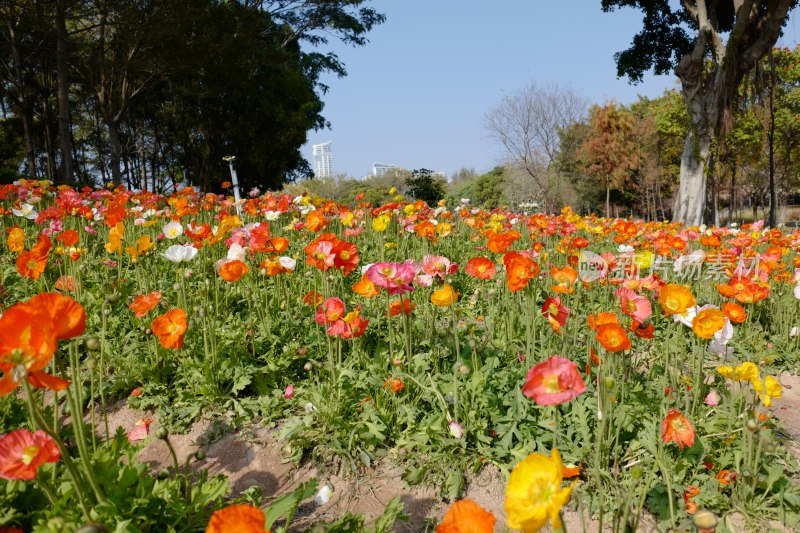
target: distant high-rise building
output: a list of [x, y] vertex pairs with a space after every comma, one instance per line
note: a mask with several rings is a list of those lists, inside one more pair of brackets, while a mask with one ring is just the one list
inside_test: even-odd
[[321, 144], [312, 145], [313, 152], [314, 172], [316, 178], [328, 178], [332, 176], [331, 158], [332, 160], [331, 151], [332, 140]]
[[374, 162], [372, 168], [372, 176], [382, 176], [386, 174], [390, 169], [394, 168], [394, 165]]

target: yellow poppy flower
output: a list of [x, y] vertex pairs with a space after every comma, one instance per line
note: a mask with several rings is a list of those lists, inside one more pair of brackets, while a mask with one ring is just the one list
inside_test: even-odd
[[507, 514], [508, 527], [520, 530], [524, 533], [532, 533], [540, 530], [551, 520], [555, 529], [561, 529], [561, 523], [559, 515], [561, 509], [569, 500], [576, 482], [566, 488], [560, 488], [563, 477], [563, 464], [558, 450], [554, 449], [550, 457], [537, 453], [532, 453], [515, 467], [510, 476], [506, 491], [505, 507]]

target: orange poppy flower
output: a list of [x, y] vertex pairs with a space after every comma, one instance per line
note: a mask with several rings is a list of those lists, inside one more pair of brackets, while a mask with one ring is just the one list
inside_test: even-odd
[[550, 287], [555, 293], [574, 293], [575, 291], [574, 286], [573, 286], [578, 277], [578, 271], [568, 265], [561, 268], [555, 266], [551, 268], [550, 275], [557, 284]]
[[588, 314], [588, 324], [591, 329], [596, 330], [600, 326], [606, 324], [618, 324], [619, 320], [616, 314], [611, 312], [601, 312], [596, 315], [592, 314]]
[[489, 533], [493, 532], [496, 519], [492, 513], [484, 509], [472, 500], [464, 499], [455, 502], [450, 508], [444, 517], [442, 523], [436, 527], [436, 533]]
[[305, 227], [311, 231], [316, 233], [316, 232], [320, 231], [326, 227], [328, 223], [328, 221], [322, 212], [318, 210], [314, 210], [309, 213], [306, 219]]
[[694, 296], [686, 286], [677, 284], [667, 284], [660, 288], [658, 301], [666, 315], [681, 314], [696, 304], [696, 300]]
[[182, 348], [184, 341], [183, 336], [187, 329], [187, 316], [184, 310], [179, 308], [175, 308], [154, 319], [151, 328], [153, 332], [159, 339], [160, 344], [165, 348], [172, 349]]
[[352, 290], [356, 293], [367, 298], [371, 298], [379, 295], [379, 290], [377, 286], [370, 280], [366, 273], [364, 273], [359, 281], [355, 282], [352, 286]]
[[74, 338], [84, 333], [86, 328], [86, 320], [87, 316], [84, 308], [75, 300], [72, 297], [56, 293], [42, 293], [33, 297], [29, 300], [28, 304], [35, 306], [44, 311], [49, 315], [52, 321], [55, 336], [57, 340], [62, 340]]
[[25, 233], [20, 227], [15, 227], [8, 230], [7, 243], [9, 250], [15, 253], [20, 253], [24, 251], [25, 237]]
[[743, 323], [746, 319], [746, 312], [743, 306], [735, 303], [727, 302], [722, 305], [722, 311], [729, 320], [734, 323]]
[[147, 294], [142, 294], [135, 297], [133, 301], [129, 304], [129, 308], [134, 311], [134, 315], [138, 318], [142, 318], [144, 317], [159, 304], [162, 298], [162, 294], [156, 290]]
[[518, 231], [513, 230], [505, 233], [498, 233], [490, 236], [487, 242], [487, 246], [490, 251], [497, 253], [505, 253], [514, 242], [519, 239], [521, 235]]
[[435, 305], [441, 307], [448, 307], [454, 304], [458, 298], [458, 293], [449, 284], [445, 284], [443, 287], [433, 292], [431, 296], [431, 302]]
[[564, 465], [562, 475], [564, 479], [568, 479], [579, 476], [581, 472], [580, 467], [576, 466], [572, 466]]
[[314, 307], [319, 306], [323, 302], [324, 298], [322, 294], [318, 292], [312, 290], [304, 295], [303, 304]]
[[721, 330], [725, 324], [725, 316], [723, 312], [718, 309], [712, 308], [707, 308], [697, 313], [692, 322], [692, 329], [697, 336], [704, 339], [711, 339], [715, 333]]
[[211, 516], [205, 533], [265, 533], [265, 516], [262, 510], [256, 507], [246, 504], [234, 504], [217, 511]]
[[504, 263], [506, 268], [507, 286], [510, 291], [515, 292], [524, 289], [528, 284], [530, 280], [539, 274], [539, 268], [538, 264], [528, 257], [524, 255], [514, 252], [508, 252], [504, 258]]
[[684, 446], [693, 447], [695, 439], [695, 431], [689, 419], [676, 409], [670, 409], [666, 417], [662, 422], [661, 428], [662, 434], [663, 443], [676, 442], [682, 450]]
[[18, 384], [16, 368], [22, 367], [26, 370], [25, 379], [36, 387], [46, 387], [55, 390], [62, 390], [68, 386], [70, 382], [42, 372], [51, 360], [57, 347], [56, 330], [51, 316], [47, 309], [28, 303], [19, 303], [6, 310], [0, 318], [0, 369], [5, 374], [0, 380], [0, 396], [10, 394]]
[[387, 378], [384, 383], [384, 388], [391, 391], [391, 392], [396, 394], [401, 392], [405, 389], [405, 384], [398, 378]]
[[50, 251], [52, 244], [49, 238], [40, 234], [37, 243], [32, 247], [30, 251], [20, 253], [17, 259], [16, 266], [18, 273], [23, 276], [34, 280], [38, 279], [44, 271], [48, 261]]
[[225, 263], [219, 270], [219, 274], [226, 282], [236, 282], [249, 272], [249, 268], [245, 263], [237, 259]]
[[640, 323], [634, 320], [631, 324], [629, 329], [638, 337], [644, 339], [654, 339], [654, 334], [655, 328], [653, 323], [649, 323], [646, 325]]
[[618, 324], [614, 323], [600, 325], [597, 328], [597, 333], [596, 338], [607, 351], [612, 352], [616, 352], [631, 349], [631, 342], [627, 335], [625, 329]]
[[550, 297], [545, 300], [541, 310], [543, 316], [548, 319], [548, 321], [555, 331], [560, 334], [561, 332], [561, 327], [564, 326], [569, 315], [569, 308], [563, 305], [559, 297]]
[[736, 480], [737, 475], [735, 471], [723, 469], [716, 475], [716, 479], [717, 479], [720, 485], [728, 485], [732, 482]]
[[264, 246], [264, 251], [270, 253], [281, 253], [289, 247], [290, 241], [283, 237], [278, 236], [269, 239]]
[[481, 280], [490, 280], [496, 275], [496, 266], [494, 262], [487, 258], [483, 257], [476, 257], [470, 259], [465, 266], [465, 270], [467, 274]]
[[409, 315], [414, 309], [417, 306], [411, 302], [410, 299], [404, 299], [399, 300], [395, 300], [390, 303], [389, 310], [389, 316], [395, 316], [400, 314]]

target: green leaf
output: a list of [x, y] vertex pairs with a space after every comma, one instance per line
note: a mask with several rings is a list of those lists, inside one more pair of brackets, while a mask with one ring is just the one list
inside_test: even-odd
[[281, 517], [290, 520], [303, 500], [307, 499], [314, 495], [317, 490], [317, 479], [312, 479], [303, 483], [296, 489], [290, 493], [281, 496], [265, 509], [266, 529], [270, 529]]

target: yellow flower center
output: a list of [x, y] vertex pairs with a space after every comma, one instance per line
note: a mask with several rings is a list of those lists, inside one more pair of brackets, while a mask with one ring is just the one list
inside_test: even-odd
[[545, 389], [546, 393], [558, 393], [562, 391], [559, 385], [559, 379], [558, 375], [554, 374], [548, 376], [544, 378], [543, 382]]
[[40, 447], [35, 445], [31, 445], [26, 447], [22, 449], [22, 455], [21, 459], [23, 464], [27, 466], [31, 464], [39, 451]]

